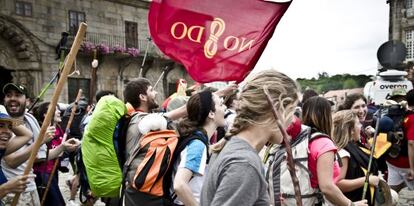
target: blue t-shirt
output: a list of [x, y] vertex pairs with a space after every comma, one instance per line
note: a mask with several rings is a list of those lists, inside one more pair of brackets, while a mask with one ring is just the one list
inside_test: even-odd
[[[1, 163], [0, 166], [0, 185], [1, 185], [7, 182], [7, 179], [3, 172], [2, 168], [1, 167]], [[4, 155], [5, 151], [6, 150], [0, 150], [0, 161]]]

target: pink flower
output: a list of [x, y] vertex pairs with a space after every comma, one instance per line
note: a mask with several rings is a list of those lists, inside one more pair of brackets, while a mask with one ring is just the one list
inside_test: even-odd
[[102, 43], [98, 45], [97, 44], [96, 48], [98, 51], [100, 53], [106, 55], [104, 54], [109, 54], [110, 52], [109, 46], [108, 46], [105, 44]]
[[92, 53], [95, 48], [96, 48], [94, 44], [92, 42], [86, 41], [81, 45], [82, 52], [83, 51], [85, 53]]
[[139, 49], [135, 48], [128, 48], [127, 51], [128, 54], [133, 57], [137, 57], [139, 54]]
[[115, 46], [112, 48], [111, 48], [113, 52], [120, 53], [124, 53], [126, 50], [127, 49], [119, 45], [117, 45]]

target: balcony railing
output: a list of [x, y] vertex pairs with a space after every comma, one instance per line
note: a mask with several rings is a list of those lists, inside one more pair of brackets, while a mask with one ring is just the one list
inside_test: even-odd
[[[87, 32], [86, 37], [84, 40], [85, 41], [93, 43], [95, 45], [104, 44], [110, 47], [111, 48], [118, 47], [122, 47], [126, 49], [126, 40], [125, 36], [121, 36], [106, 34], [101, 33]], [[163, 55], [162, 53], [155, 44], [151, 41], [148, 46], [148, 55], [158, 56], [162, 57]], [[138, 39], [137, 43], [137, 47], [142, 55], [144, 54], [147, 47], [148, 39]]]

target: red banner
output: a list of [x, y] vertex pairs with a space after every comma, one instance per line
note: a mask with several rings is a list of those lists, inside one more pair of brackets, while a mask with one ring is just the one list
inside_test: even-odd
[[254, 67], [272, 35], [278, 22], [289, 7], [290, 3], [277, 3], [260, 0], [153, 0], [150, 7], [149, 16], [149, 26], [152, 39], [162, 52], [174, 60], [183, 64], [194, 81], [205, 83], [215, 81], [242, 81]]

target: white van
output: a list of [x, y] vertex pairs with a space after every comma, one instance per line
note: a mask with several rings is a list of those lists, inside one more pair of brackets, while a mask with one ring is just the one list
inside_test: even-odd
[[386, 98], [390, 95], [394, 89], [399, 88], [404, 88], [407, 92], [413, 88], [412, 82], [406, 79], [406, 75], [407, 77], [407, 72], [403, 71], [393, 70], [388, 70], [380, 73], [375, 77], [374, 81], [369, 82], [365, 85], [364, 90], [364, 95], [368, 100], [369, 103], [373, 102], [375, 105], [379, 105], [385, 102]]

